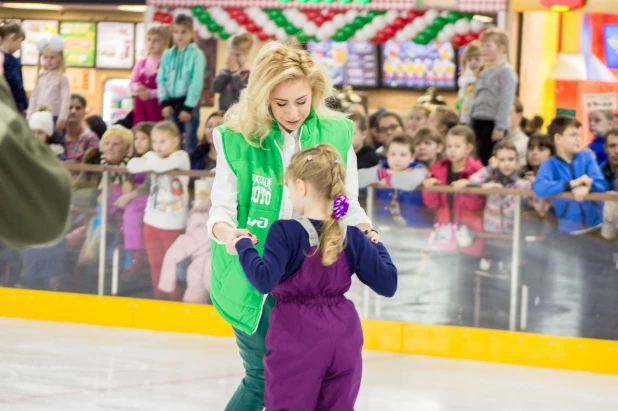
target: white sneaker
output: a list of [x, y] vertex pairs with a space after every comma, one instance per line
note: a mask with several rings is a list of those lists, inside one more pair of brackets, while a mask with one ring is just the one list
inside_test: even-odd
[[474, 239], [474, 234], [465, 226], [459, 226], [457, 227], [456, 236], [457, 242], [459, 247], [463, 248], [467, 247], [471, 245]]

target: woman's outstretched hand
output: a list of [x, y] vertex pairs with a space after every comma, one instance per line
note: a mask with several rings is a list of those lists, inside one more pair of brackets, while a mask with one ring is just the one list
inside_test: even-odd
[[244, 229], [232, 229], [228, 232], [228, 236], [226, 242], [226, 251], [231, 255], [237, 255], [237, 251], [235, 247], [237, 241], [243, 238], [248, 238], [252, 239], [254, 246], [258, 243], [257, 237], [253, 236], [248, 230]]

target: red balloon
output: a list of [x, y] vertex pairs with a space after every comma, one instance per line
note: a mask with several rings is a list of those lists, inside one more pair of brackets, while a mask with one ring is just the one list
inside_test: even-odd
[[396, 32], [404, 28], [406, 24], [405, 21], [396, 21], [389, 26]]
[[258, 27], [251, 21], [247, 23], [246, 26], [245, 26], [248, 31], [254, 33], [258, 32]]
[[468, 44], [477, 39], [475, 37], [473, 34], [469, 33], [464, 36], [465, 45], [466, 44]]
[[372, 41], [375, 43], [379, 44], [384, 43], [387, 39], [384, 33], [382, 32], [380, 32], [376, 34]]
[[452, 44], [456, 47], [458, 48], [463, 46], [466, 44], [465, 41], [465, 37], [461, 35], [457, 34], [452, 38]]
[[389, 26], [382, 30], [383, 35], [388, 39], [394, 36], [396, 32], [392, 27]]
[[240, 24], [242, 25], [246, 25], [247, 24], [249, 20], [247, 16], [243, 13], [236, 17], [236, 21]]
[[404, 27], [407, 24], [405, 19], [401, 17], [397, 17], [392, 24], [392, 26]]
[[163, 13], [162, 13], [158, 11], [154, 13], [153, 20], [156, 22], [161, 22], [162, 16]]
[[269, 39], [269, 35], [261, 31], [258, 31], [256, 35], [260, 41], [267, 41]]
[[320, 15], [318, 15], [314, 20], [313, 18], [314, 23], [318, 26], [321, 26], [326, 20], [324, 16]]
[[316, 11], [312, 10], [305, 10], [303, 11], [306, 16], [309, 20], [313, 20], [317, 17], [318, 13]]
[[331, 20], [339, 13], [335, 10], [329, 10], [326, 16], [327, 21], [328, 20]]
[[162, 15], [161, 22], [164, 24], [170, 24], [173, 22], [173, 18], [172, 14], [168, 13]]
[[413, 21], [416, 17], [420, 16], [420, 13], [415, 10], [410, 10], [407, 14], [407, 18], [411, 21]]

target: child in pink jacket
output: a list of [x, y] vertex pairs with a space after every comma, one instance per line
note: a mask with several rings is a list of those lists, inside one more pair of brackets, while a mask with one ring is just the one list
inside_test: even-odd
[[178, 277], [177, 270], [178, 264], [190, 256], [192, 260], [187, 270], [187, 288], [184, 294], [183, 301], [189, 303], [210, 303], [209, 288], [211, 269], [211, 240], [208, 234], [206, 223], [209, 218], [210, 200], [210, 188], [212, 184], [212, 178], [195, 181], [195, 194], [196, 198], [189, 216], [186, 232], [178, 238], [168, 250], [164, 259], [158, 289], [166, 293], [173, 293], [178, 285]]

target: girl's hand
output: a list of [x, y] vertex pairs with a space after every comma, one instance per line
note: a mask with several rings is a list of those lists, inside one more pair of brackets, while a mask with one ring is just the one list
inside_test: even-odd
[[140, 88], [138, 90], [137, 95], [142, 101], [146, 101], [150, 100], [151, 95], [150, 90], [141, 85], [140, 84]]
[[133, 198], [133, 197], [132, 193], [129, 193], [121, 195], [114, 204], [116, 207], [121, 208], [125, 208], [128, 204]]
[[190, 121], [191, 121], [192, 116], [191, 113], [184, 111], [182, 111], [179, 116], [178, 118], [180, 122], [186, 123]]
[[527, 171], [523, 177], [523, 178], [528, 181], [532, 184], [535, 182], [535, 177], [534, 172], [530, 171]]
[[489, 159], [488, 164], [488, 166], [491, 167], [495, 169], [498, 167], [498, 162], [495, 156], [493, 156]]
[[431, 187], [435, 185], [441, 185], [441, 182], [437, 179], [432, 177], [425, 180], [424, 179], [423, 186], [426, 187]]
[[65, 121], [59, 119], [56, 123], [55, 128], [59, 131], [63, 131], [65, 127]]
[[237, 251], [235, 247], [236, 241], [242, 237], [255, 238], [254, 245], [258, 244], [259, 242], [256, 237], [253, 236], [248, 230], [244, 229], [231, 229], [228, 233], [228, 237], [226, 241], [225, 240], [226, 246], [226, 251], [231, 255], [237, 255]]
[[256, 236], [253, 236], [250, 232], [249, 235], [239, 237], [235, 238], [232, 242], [234, 247], [236, 246], [236, 243], [242, 239], [250, 239], [252, 242], [254, 246], [260, 243]]
[[162, 115], [165, 119], [169, 119], [173, 114], [173, 108], [170, 106], [168, 106], [162, 109]]
[[455, 188], [459, 189], [467, 187], [469, 184], [469, 180], [465, 179], [461, 179], [452, 183], [451, 185]]

